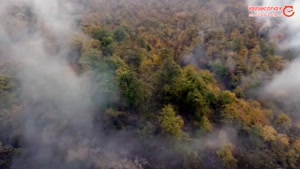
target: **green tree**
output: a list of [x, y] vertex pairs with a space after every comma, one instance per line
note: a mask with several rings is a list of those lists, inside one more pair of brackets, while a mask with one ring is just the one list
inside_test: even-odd
[[15, 96], [16, 93], [12, 91], [16, 88], [15, 83], [13, 79], [9, 77], [4, 75], [0, 75], [0, 109], [5, 109], [10, 108], [15, 102], [16, 104], [17, 98]]
[[95, 39], [100, 40], [98, 41], [102, 42], [106, 40], [110, 41], [111, 37], [111, 33], [107, 30], [99, 28], [97, 29], [95, 29], [92, 33], [92, 37]]
[[288, 132], [289, 130], [292, 126], [292, 122], [290, 118], [291, 117], [289, 117], [285, 114], [281, 113], [283, 114], [279, 114], [276, 118], [275, 117], [274, 124], [276, 128], [279, 132]]
[[224, 168], [227, 169], [233, 169], [237, 168], [237, 162], [238, 162], [233, 155], [232, 152], [234, 148], [233, 145], [227, 145], [229, 146], [225, 146], [221, 148], [221, 149], [217, 151], [217, 155], [222, 159]]
[[233, 93], [229, 91], [223, 91], [218, 97], [218, 101], [219, 105], [223, 106], [225, 105], [232, 104], [230, 103], [234, 102], [235, 98], [236, 98], [234, 93]]
[[116, 41], [120, 42], [123, 41], [127, 36], [128, 38], [128, 35], [124, 29], [125, 28], [120, 27], [118, 28], [114, 31], [114, 39], [115, 37]]
[[92, 32], [92, 37], [100, 41], [102, 50], [104, 56], [111, 56], [114, 52], [114, 48], [115, 48], [113, 43], [114, 41], [112, 33], [110, 31], [103, 29], [99, 29], [101, 28], [94, 30], [94, 32]]
[[161, 127], [163, 133], [170, 136], [173, 136], [178, 139], [182, 139], [184, 135], [182, 128], [184, 126], [184, 122], [182, 118], [178, 115], [176, 115], [176, 113], [171, 105], [167, 105], [162, 108], [162, 110], [160, 119], [160, 123]]
[[90, 49], [88, 50], [83, 52], [80, 58], [79, 59], [79, 65], [80, 63], [83, 69], [83, 71], [86, 71], [95, 69], [101, 60], [102, 58], [102, 53], [99, 51], [95, 49]]
[[211, 108], [217, 104], [217, 100], [216, 95], [217, 91], [218, 91], [212, 74], [207, 71], [198, 71], [194, 66], [189, 66], [184, 68], [182, 76], [176, 80], [174, 87], [172, 90], [172, 97], [175, 98], [177, 105], [179, 105], [180, 109], [185, 111], [184, 112], [187, 117], [192, 117], [195, 121], [201, 122], [203, 116], [209, 117], [211, 112]]
[[176, 63], [172, 57], [167, 57], [163, 62], [159, 69], [156, 73], [155, 75], [154, 88], [156, 96], [160, 99], [163, 104], [166, 103], [170, 102], [173, 100], [174, 102], [174, 98], [172, 94], [174, 86], [176, 85], [176, 79], [177, 79], [181, 76], [182, 72], [182, 70], [180, 66]]
[[119, 69], [117, 74], [118, 84], [121, 90], [123, 96], [131, 108], [133, 109], [140, 105], [140, 104], [148, 98], [149, 94], [147, 91], [143, 82], [139, 80], [134, 72], [130, 70], [123, 70]]

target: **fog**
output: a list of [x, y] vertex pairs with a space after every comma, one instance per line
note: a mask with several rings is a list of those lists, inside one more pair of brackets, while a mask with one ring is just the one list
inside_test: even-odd
[[[2, 60], [13, 62], [15, 63], [16, 76], [21, 85], [20, 97], [22, 104], [22, 111], [18, 118], [21, 128], [21, 145], [23, 148], [21, 156], [14, 158], [12, 168], [18, 169], [28, 167], [33, 169], [42, 168], [77, 168], [97, 167], [101, 166], [106, 168], [120, 166], [126, 163], [131, 168], [136, 168], [128, 162], [122, 162], [121, 158], [114, 154], [113, 150], [101, 150], [104, 139], [100, 139], [101, 133], [96, 133], [93, 127], [93, 117], [94, 109], [91, 100], [92, 86], [90, 77], [86, 75], [79, 75], [70, 68], [70, 58], [77, 58], [76, 54], [70, 55], [72, 49], [70, 42], [73, 34], [83, 34], [74, 28], [74, 24], [76, 13], [80, 11], [79, 4], [71, 3], [71, 1], [51, 0], [42, 1], [38, 0], [29, 0], [27, 1], [0, 1], [1, 8], [0, 13], [1, 23], [0, 28]], [[110, 144], [115, 144], [111, 142], [106, 145], [106, 149], [110, 149]], [[71, 162], [76, 160], [76, 164]], [[105, 155], [109, 156], [106, 160]], [[85, 161], [80, 163], [77, 161]]]
[[[19, 124], [20, 144], [22, 151], [21, 155], [14, 158], [12, 168], [17, 169], [27, 168], [36, 169], [44, 168], [48, 169], [59, 168], [66, 169], [105, 168], [140, 168], [148, 162], [134, 152], [142, 152], [151, 157], [158, 167], [162, 161], [168, 161], [177, 162], [172, 150], [168, 149], [172, 145], [167, 141], [159, 137], [151, 143], [156, 147], [163, 147], [159, 150], [151, 150], [154, 154], [148, 154], [141, 143], [135, 142], [132, 131], [121, 133], [115, 136], [108, 136], [99, 128], [95, 116], [98, 106], [93, 101], [93, 94], [100, 88], [95, 88], [91, 74], [79, 74], [70, 67], [71, 62], [79, 57], [80, 53], [73, 52], [72, 39], [75, 35], [88, 39], [89, 37], [76, 28], [76, 18], [87, 9], [80, 1], [62, 0], [26, 0], [24, 1], [0, 1], [0, 44], [1, 61], [14, 63], [12, 68], [20, 85], [20, 98], [22, 105], [20, 113], [16, 118]], [[210, 149], [215, 150], [236, 141], [237, 134], [234, 128], [221, 128], [204, 138], [192, 140], [191, 144], [185, 145], [191, 150], [201, 150]], [[299, 24], [293, 24], [300, 20], [297, 8], [295, 16], [291, 18], [283, 18], [278, 26], [273, 28], [273, 20], [266, 18], [267, 27], [271, 27], [275, 31], [284, 31], [288, 38], [279, 44], [281, 50], [296, 49]], [[299, 69], [296, 62], [274, 79], [265, 89], [272, 94], [282, 90], [289, 92], [293, 88], [298, 91], [297, 86], [300, 81], [295, 75]], [[216, 2], [211, 4], [220, 16], [226, 8]], [[235, 61], [229, 57], [226, 65], [233, 70], [236, 66]], [[206, 53], [203, 48], [199, 47], [194, 51], [201, 57]], [[208, 29], [203, 34], [215, 29], [218, 24], [205, 25]], [[185, 61], [190, 63], [203, 58], [195, 58], [187, 56]], [[107, 96], [100, 96], [99, 100], [105, 100]], [[245, 83], [249, 82], [252, 78], [245, 78]], [[96, 5], [99, 1], [93, 1]], [[214, 166], [219, 167], [220, 163]]]

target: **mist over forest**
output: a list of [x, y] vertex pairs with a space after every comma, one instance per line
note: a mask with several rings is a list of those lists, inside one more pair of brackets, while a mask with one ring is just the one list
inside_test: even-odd
[[[300, 70], [299, 52], [300, 38], [300, 1], [256, 0], [243, 1], [239, 0], [83, 0], [0, 0], [0, 169], [251, 169], [300, 169]], [[248, 6], [285, 6], [293, 5], [295, 13], [294, 17], [249, 17]]]

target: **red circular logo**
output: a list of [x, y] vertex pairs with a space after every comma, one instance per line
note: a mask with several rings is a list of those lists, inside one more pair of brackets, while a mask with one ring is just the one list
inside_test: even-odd
[[285, 6], [283, 10], [283, 15], [287, 17], [292, 17], [295, 13], [293, 10], [293, 6]]

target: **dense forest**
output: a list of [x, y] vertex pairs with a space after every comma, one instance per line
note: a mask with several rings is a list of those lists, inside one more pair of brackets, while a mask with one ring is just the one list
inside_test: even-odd
[[[287, 37], [284, 32], [269, 34], [268, 29], [261, 29], [263, 24], [248, 16], [247, 4], [243, 1], [235, 0], [215, 0], [211, 1], [197, 0], [96, 0], [56, 1], [58, 9], [45, 7], [49, 2], [32, 0], [33, 4], [42, 6], [32, 7], [30, 3], [14, 2], [0, 2], [0, 37], [0, 143], [0, 169], [174, 169], [253, 169], [300, 168], [300, 130], [297, 104], [287, 104], [288, 97], [279, 91], [275, 98], [262, 92], [263, 86], [295, 59], [296, 52], [291, 50], [278, 50], [278, 43]], [[70, 2], [76, 4], [76, 10], [68, 11]]]

